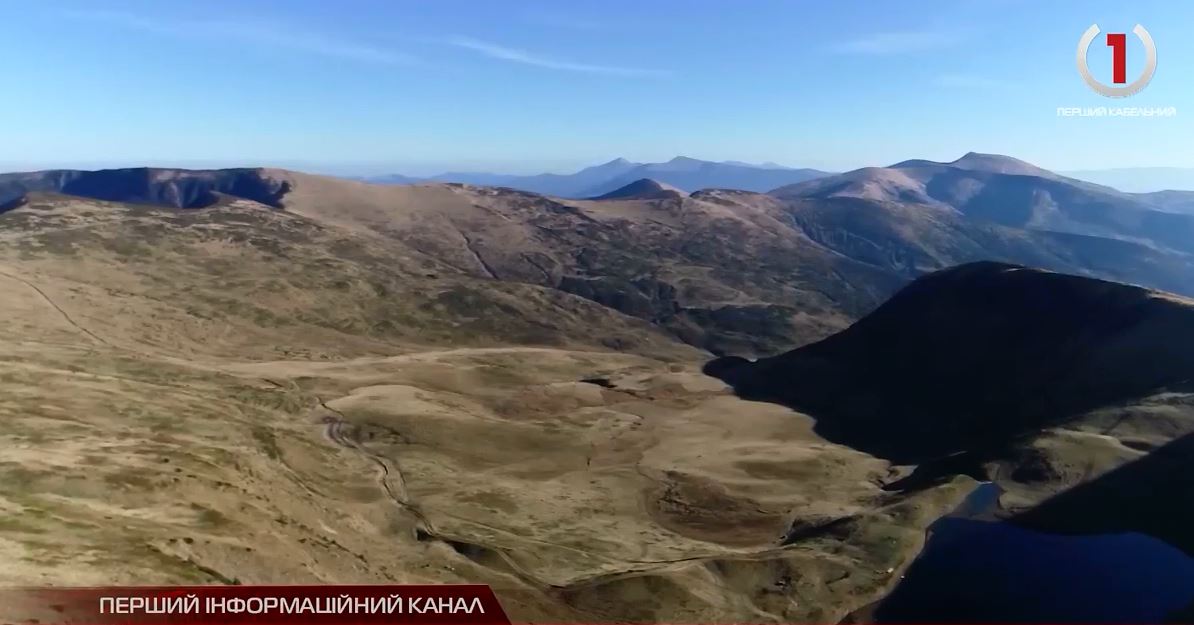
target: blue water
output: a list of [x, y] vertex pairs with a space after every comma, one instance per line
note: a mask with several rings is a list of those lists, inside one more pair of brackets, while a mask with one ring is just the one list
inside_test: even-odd
[[874, 617], [878, 623], [920, 622], [1085, 623], [1158, 623], [1177, 610], [1194, 603], [1194, 560], [1163, 541], [1138, 533], [1106, 535], [1066, 536], [1047, 534], [1001, 522], [978, 520], [998, 498], [998, 487], [978, 488], [954, 513], [936, 522], [930, 529], [930, 538], [921, 556], [908, 570], [902, 583], [877, 607]]
[[999, 500], [1003, 492], [1002, 488], [993, 482], [985, 482], [980, 484], [969, 493], [966, 498], [945, 518], [979, 518], [987, 516], [999, 509]]

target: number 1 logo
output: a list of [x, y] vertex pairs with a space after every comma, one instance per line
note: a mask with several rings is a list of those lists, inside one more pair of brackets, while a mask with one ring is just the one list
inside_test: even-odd
[[1107, 97], [1125, 97], [1130, 96], [1142, 90], [1152, 78], [1156, 68], [1156, 47], [1148, 31], [1138, 23], [1132, 31], [1141, 41], [1146, 51], [1145, 65], [1141, 74], [1132, 84], [1127, 84], [1126, 72], [1127, 38], [1125, 33], [1107, 33], [1106, 38], [1106, 45], [1112, 49], [1113, 60], [1112, 65], [1112, 80], [1114, 84], [1124, 86], [1112, 86], [1104, 84], [1093, 77], [1090, 72], [1087, 59], [1090, 46], [1100, 32], [1098, 25], [1093, 23], [1080, 39], [1077, 50], [1077, 64], [1079, 73], [1085, 82], [1096, 92]]

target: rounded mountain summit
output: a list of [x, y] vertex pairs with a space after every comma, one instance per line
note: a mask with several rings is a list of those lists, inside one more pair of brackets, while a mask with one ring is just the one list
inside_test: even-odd
[[671, 185], [647, 178], [643, 178], [630, 183], [619, 188], [594, 198], [596, 200], [631, 199], [665, 199], [686, 197], [687, 193]]

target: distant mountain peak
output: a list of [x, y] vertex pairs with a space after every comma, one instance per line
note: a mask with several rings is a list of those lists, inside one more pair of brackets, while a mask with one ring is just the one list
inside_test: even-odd
[[692, 171], [699, 170], [703, 168], [717, 165], [714, 163], [685, 156], [677, 156], [664, 163], [648, 166], [660, 170], [683, 171]]
[[955, 165], [973, 163], [1013, 163], [1028, 164], [1024, 161], [1010, 156], [992, 153], [985, 153], [970, 151], [965, 154], [951, 163]]
[[621, 175], [621, 174], [640, 166], [640, 163], [633, 162], [621, 157], [609, 161], [588, 167], [572, 175], [574, 176], [589, 177], [598, 176], [603, 178]]
[[941, 162], [924, 159], [912, 159], [899, 162], [888, 167], [890, 169], [933, 168], [944, 166], [973, 171], [1019, 175], [1034, 175], [1044, 177], [1056, 177], [1053, 173], [1022, 160], [1005, 155], [975, 152], [971, 151], [953, 161], [947, 162]]
[[1004, 155], [974, 152], [969, 152], [947, 165], [964, 169], [988, 171], [996, 173], [1031, 175], [1036, 175], [1048, 177], [1054, 174], [1025, 161]]
[[685, 197], [685, 193], [673, 186], [648, 178], [636, 180], [613, 191], [594, 198], [598, 200], [619, 199], [657, 199]]

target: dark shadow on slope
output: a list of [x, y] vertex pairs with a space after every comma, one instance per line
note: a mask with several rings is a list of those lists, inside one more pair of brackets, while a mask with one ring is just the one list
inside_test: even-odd
[[[1025, 528], [1057, 534], [1077, 535], [1144, 534], [1161, 540], [1194, 558], [1194, 434], [1189, 434], [1158, 448], [1142, 458], [1117, 468], [1092, 481], [1074, 487], [1010, 519], [1011, 523]], [[1194, 624], [1194, 601], [1189, 606], [1171, 615], [1169, 622]]]
[[222, 195], [250, 200], [280, 209], [282, 198], [291, 190], [288, 182], [270, 178], [258, 169], [185, 170], [147, 168], [129, 168], [92, 171], [70, 170], [56, 170], [15, 174], [0, 174], [0, 198], [31, 192], [51, 192], [99, 200], [166, 206], [177, 208], [203, 208], [217, 203]]
[[876, 622], [1130, 623], [1151, 622], [1189, 622], [1194, 613], [1194, 433], [1164, 445], [1148, 455], [1077, 486], [1001, 523], [962, 517], [943, 518], [932, 526], [926, 549], [907, 572], [902, 582], [874, 611]]
[[18, 194], [6, 197], [0, 189], [0, 215], [24, 206], [28, 201], [27, 195], [22, 194]]
[[907, 486], [925, 485], [942, 473], [970, 473], [989, 457], [1003, 453], [1025, 436], [1099, 407], [1123, 404], [1163, 389], [1187, 389], [1194, 378], [1194, 310], [1188, 302], [1132, 286], [982, 261], [941, 271], [918, 279], [850, 328], [822, 341], [775, 357], [751, 363], [739, 358], [720, 358], [707, 364], [704, 371], [727, 382], [744, 398], [780, 403], [815, 417], [817, 433], [828, 439], [898, 463], [923, 465]]
[[224, 170], [216, 172], [186, 172], [178, 173], [149, 169], [128, 169], [84, 173], [62, 185], [60, 191], [67, 194], [104, 200], [162, 205], [180, 208], [201, 208], [217, 203], [220, 193], [251, 200], [279, 208], [281, 198], [287, 190], [286, 184], [265, 179], [256, 170]]
[[1130, 532], [1144, 533], [1164, 541], [1194, 557], [1194, 433], [1169, 442], [1140, 459], [1121, 466], [1091, 481], [1076, 486], [1055, 496], [1035, 507], [1011, 518], [1010, 522], [1027, 528], [1054, 533], [1075, 534], [1108, 534]]

